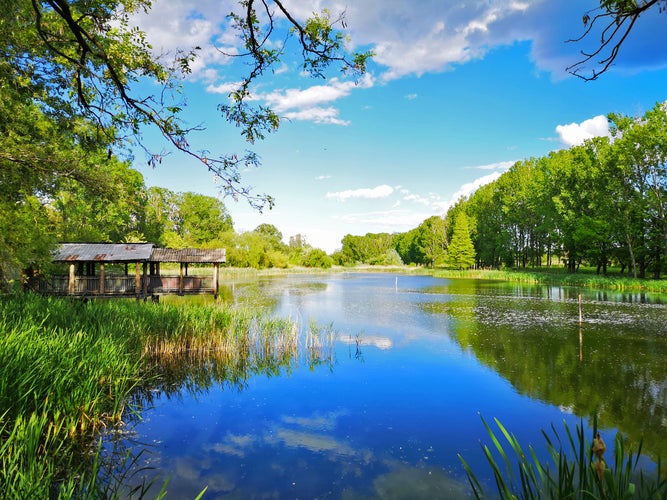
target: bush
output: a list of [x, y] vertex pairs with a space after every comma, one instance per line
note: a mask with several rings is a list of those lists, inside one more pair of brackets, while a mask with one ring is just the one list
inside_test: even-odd
[[313, 249], [303, 256], [302, 265], [309, 267], [315, 267], [324, 269], [328, 269], [332, 267], [333, 263], [333, 259], [326, 254], [327, 253], [320, 249]]

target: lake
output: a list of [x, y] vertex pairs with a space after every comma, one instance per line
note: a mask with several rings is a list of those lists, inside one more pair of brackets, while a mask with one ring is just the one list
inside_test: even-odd
[[[143, 400], [142, 418], [106, 445], [136, 457], [125, 481], [130, 485], [155, 478], [154, 494], [169, 475], [168, 498], [193, 498], [207, 485], [206, 498], [457, 498], [466, 496], [469, 487], [458, 454], [462, 455], [485, 483], [493, 481], [479, 445], [491, 443], [481, 418], [492, 424], [495, 417], [526, 446], [533, 445], [541, 456], [547, 456], [541, 430], [574, 428], [582, 419], [587, 430], [596, 411], [604, 440], [610, 445], [619, 430], [634, 449], [643, 435], [646, 468], [652, 468], [650, 457], [667, 457], [667, 297], [654, 294], [603, 292], [562, 287], [532, 286], [487, 281], [438, 279], [423, 275], [351, 274], [269, 276], [226, 284], [223, 300], [264, 305], [273, 315], [297, 321], [326, 355], [291, 360], [281, 368], [250, 370], [241, 377], [193, 375], [180, 366], [181, 375]], [[579, 293], [583, 318], [579, 323]]]

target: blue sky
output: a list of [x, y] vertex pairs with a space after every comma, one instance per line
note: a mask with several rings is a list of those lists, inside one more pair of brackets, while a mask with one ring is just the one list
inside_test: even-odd
[[[648, 13], [639, 20], [611, 71], [590, 83], [566, 74], [565, 68], [579, 59], [579, 51], [589, 49], [594, 39], [578, 44], [564, 42], [583, 33], [582, 15], [597, 4], [590, 0], [487, 0], [451, 2], [428, 0], [289, 1], [284, 3], [300, 20], [325, 7], [335, 14], [344, 11], [351, 47], [360, 50], [372, 49], [376, 54], [367, 74], [356, 82], [337, 73], [325, 80], [302, 77], [287, 45], [284, 63], [252, 90], [256, 102], [270, 105], [283, 118], [278, 131], [252, 146], [245, 143], [236, 128], [226, 123], [215, 109], [240, 77], [240, 65], [215, 48], [233, 51], [237, 42], [228, 26], [227, 14], [237, 7], [234, 1], [222, 0], [154, 0], [151, 12], [136, 18], [157, 53], [173, 52], [178, 48], [201, 47], [200, 55], [184, 85], [188, 105], [184, 117], [191, 123], [207, 127], [191, 139], [194, 146], [223, 154], [252, 149], [261, 156], [262, 166], [243, 173], [243, 183], [276, 198], [274, 210], [258, 213], [243, 202], [223, 198], [238, 231], [251, 230], [263, 223], [274, 224], [286, 239], [300, 232], [310, 244], [330, 252], [339, 248], [343, 235], [373, 232], [402, 232], [414, 228], [431, 215], [442, 215], [457, 198], [496, 178], [514, 162], [582, 142], [584, 138], [608, 133], [604, 116], [612, 112], [638, 116], [667, 98], [667, 14]], [[136, 165], [149, 185], [220, 196], [217, 182], [201, 166], [174, 152], [155, 169], [148, 168], [141, 153], [136, 154]], [[146, 141], [161, 150], [156, 138], [147, 133]]]

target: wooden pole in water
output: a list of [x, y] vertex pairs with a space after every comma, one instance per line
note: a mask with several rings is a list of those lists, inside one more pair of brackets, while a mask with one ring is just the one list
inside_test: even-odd
[[583, 321], [582, 306], [582, 296], [580, 293], [578, 297], [579, 307], [579, 327], [580, 325], [579, 332], [579, 354], [580, 362], [584, 361], [583, 360], [583, 332], [582, 325]]

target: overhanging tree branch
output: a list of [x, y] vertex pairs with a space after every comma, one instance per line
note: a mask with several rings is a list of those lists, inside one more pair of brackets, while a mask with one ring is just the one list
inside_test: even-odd
[[[145, 151], [150, 165], [157, 166], [167, 153], [150, 151], [143, 142], [141, 132], [144, 126], [155, 127], [172, 147], [199, 162], [219, 180], [225, 193], [235, 198], [244, 198], [256, 209], [273, 206], [273, 198], [267, 195], [253, 195], [250, 188], [241, 185], [240, 170], [248, 166], [259, 164], [259, 158], [254, 153], [215, 155], [193, 149], [188, 138], [191, 133], [202, 128], [187, 126], [181, 119], [183, 107], [180, 103], [172, 104], [179, 89], [178, 80], [188, 73], [196, 51], [178, 52], [171, 66], [154, 56], [141, 31], [129, 27], [129, 16], [137, 10], [150, 8], [150, 0], [22, 0], [11, 8], [24, 20], [23, 4], [32, 9], [32, 23], [41, 46], [10, 47], [11, 64], [32, 79], [32, 84], [47, 90], [40, 95], [45, 111], [60, 115], [93, 120], [109, 144], [125, 147], [133, 140]], [[232, 103], [219, 106], [228, 121], [242, 129], [242, 134], [250, 144], [279, 127], [279, 118], [270, 108], [249, 104], [250, 85], [281, 58], [282, 51], [271, 47], [277, 25], [272, 7], [288, 20], [289, 33], [297, 35], [304, 59], [304, 66], [313, 76], [323, 76], [322, 70], [332, 63], [340, 63], [344, 70], [364, 71], [368, 54], [348, 54], [343, 44], [344, 37], [331, 25], [342, 21], [342, 17], [332, 22], [327, 13], [299, 24], [279, 0], [240, 0], [241, 14], [230, 14], [245, 46], [245, 56], [251, 61], [250, 70], [231, 97]], [[131, 86], [145, 77], [161, 82], [163, 90], [154, 95], [138, 96]], [[262, 22], [256, 13], [256, 5], [262, 10]], [[38, 75], [34, 67], [43, 68]]]
[[[632, 30], [641, 14], [658, 4], [661, 11], [665, 8], [665, 0], [600, 0], [600, 7], [586, 12], [582, 18], [585, 30], [580, 37], [566, 41], [570, 43], [580, 43], [592, 37], [598, 28], [600, 39], [596, 49], [592, 51], [580, 51], [583, 58], [565, 69], [570, 73], [587, 81], [595, 80], [609, 69], [616, 59], [623, 44]], [[589, 63], [593, 63], [593, 68], [589, 68]]]

